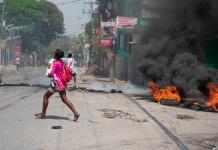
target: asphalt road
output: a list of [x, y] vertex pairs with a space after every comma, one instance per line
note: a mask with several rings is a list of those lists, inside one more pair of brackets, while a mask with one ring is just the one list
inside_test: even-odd
[[[75, 105], [81, 114], [81, 117], [78, 122], [73, 122], [73, 116], [69, 109], [62, 103], [58, 94], [53, 95], [50, 101], [47, 114], [47, 118], [42, 120], [34, 118], [34, 113], [40, 112], [42, 104], [42, 96], [46, 89], [40, 86], [36, 87], [2, 86], [0, 88], [0, 149], [5, 150], [98, 150], [109, 150], [113, 149], [120, 150], [140, 150], [144, 149], [163, 150], [189, 149], [204, 150], [210, 150], [218, 148], [218, 120], [217, 113], [201, 112], [173, 107], [165, 106], [155, 103], [151, 100], [147, 94], [128, 94], [88, 92], [84, 90], [71, 90], [67, 92], [69, 98]], [[5, 72], [3, 81], [9, 83], [27, 82], [33, 84], [39, 84], [47, 85], [48, 81], [44, 76], [44, 68], [28, 68], [19, 72], [14, 71], [12, 66], [12, 69]], [[86, 87], [99, 89], [112, 86], [112, 83], [99, 80], [92, 76], [88, 76], [86, 82], [79, 81], [78, 85]], [[189, 116], [187, 119], [178, 119], [177, 114]], [[53, 126], [61, 126], [61, 129], [52, 129]]]

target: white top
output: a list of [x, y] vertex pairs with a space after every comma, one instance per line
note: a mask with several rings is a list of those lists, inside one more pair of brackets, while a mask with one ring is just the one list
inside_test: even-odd
[[15, 62], [16, 64], [20, 64], [20, 58], [18, 57], [16, 57]]
[[75, 60], [72, 56], [71, 58], [68, 58], [68, 62], [67, 65], [70, 69], [71, 67], [72, 72], [74, 72], [75, 64]]

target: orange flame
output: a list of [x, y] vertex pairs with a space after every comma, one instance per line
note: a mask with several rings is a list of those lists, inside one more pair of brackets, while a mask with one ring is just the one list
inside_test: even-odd
[[216, 84], [212, 83], [211, 84], [207, 84], [209, 85], [207, 86], [209, 90], [209, 101], [208, 101], [204, 104], [209, 107], [211, 107], [215, 110], [218, 111], [218, 106], [217, 108], [218, 102], [218, 86]]
[[181, 98], [179, 94], [178, 89], [174, 86], [168, 86], [164, 89], [160, 89], [158, 85], [151, 81], [150, 82], [149, 81], [147, 85], [152, 91], [152, 95], [156, 101], [157, 99], [158, 103], [161, 99], [172, 100], [177, 100], [175, 101], [180, 102]]

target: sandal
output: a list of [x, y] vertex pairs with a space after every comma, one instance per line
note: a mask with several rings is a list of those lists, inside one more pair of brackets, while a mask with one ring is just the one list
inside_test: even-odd
[[45, 119], [46, 117], [44, 114], [40, 113], [36, 114], [35, 113], [35, 117], [37, 117], [39, 119]]
[[74, 120], [72, 121], [77, 121], [79, 119], [80, 115], [81, 114], [77, 113], [74, 115]]

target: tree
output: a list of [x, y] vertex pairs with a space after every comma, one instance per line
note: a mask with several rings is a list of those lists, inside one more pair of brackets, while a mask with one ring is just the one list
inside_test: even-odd
[[51, 41], [56, 38], [58, 34], [63, 34], [64, 32], [63, 15], [61, 11], [52, 3], [45, 0], [5, 0], [5, 15], [6, 23], [9, 24], [13, 24], [16, 26], [25, 26], [25, 27], [20, 33], [22, 37], [23, 47], [23, 49], [27, 49], [29, 53], [38, 49], [39, 46], [48, 46]]
[[84, 42], [83, 44], [84, 38], [82, 34], [78, 34], [80, 35], [74, 37], [72, 40], [73, 47], [72, 50], [74, 57], [79, 64], [81, 65], [83, 62], [83, 48]]
[[52, 3], [47, 1], [43, 1], [43, 6], [42, 4], [43, 9], [43, 13], [46, 18], [46, 22], [42, 22], [40, 29], [40, 33], [42, 32], [43, 34], [41, 38], [41, 43], [45, 44], [43, 45], [48, 45], [53, 39], [57, 38], [59, 34], [63, 34], [64, 32], [64, 26], [63, 21], [64, 23], [64, 18], [62, 12], [59, 10], [58, 9], [56, 5]]
[[66, 57], [68, 53], [72, 48], [72, 39], [68, 36], [62, 36], [58, 37], [57, 39], [55, 39], [52, 41], [50, 43], [47, 47], [43, 47], [40, 51], [40, 57], [52, 57], [56, 49], [59, 48], [65, 52], [65, 57]]

